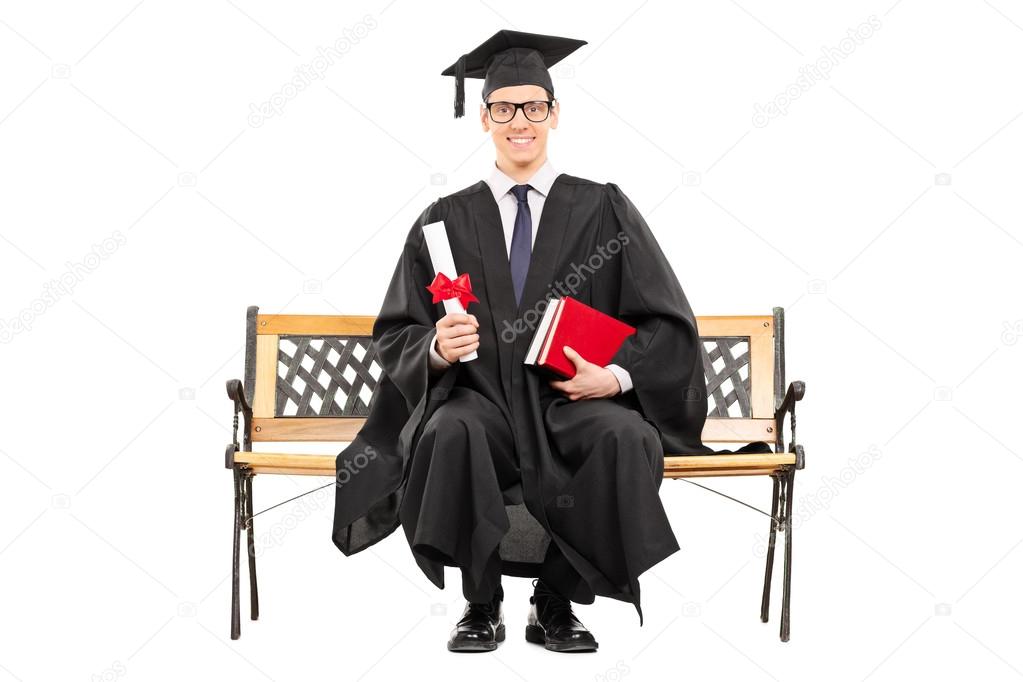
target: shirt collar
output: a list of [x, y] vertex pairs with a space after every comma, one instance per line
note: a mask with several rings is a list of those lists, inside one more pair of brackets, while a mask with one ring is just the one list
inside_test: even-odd
[[526, 183], [519, 183], [507, 175], [497, 167], [496, 161], [489, 177], [486, 181], [492, 191], [495, 201], [499, 203], [502, 197], [510, 191], [512, 187], [518, 184], [529, 184], [546, 198], [554, 181], [558, 175], [548, 159], [543, 164]]

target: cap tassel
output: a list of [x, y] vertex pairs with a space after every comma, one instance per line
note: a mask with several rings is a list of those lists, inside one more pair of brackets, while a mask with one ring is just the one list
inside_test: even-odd
[[463, 54], [456, 62], [455, 73], [456, 92], [454, 103], [454, 116], [457, 118], [464, 116], [464, 83], [466, 60], [466, 55]]

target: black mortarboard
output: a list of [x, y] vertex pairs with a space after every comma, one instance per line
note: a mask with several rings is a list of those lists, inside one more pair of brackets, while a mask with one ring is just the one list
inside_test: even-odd
[[464, 78], [484, 78], [483, 99], [498, 88], [516, 85], [531, 84], [542, 86], [553, 95], [554, 90], [548, 69], [586, 43], [581, 40], [509, 30], [500, 30], [472, 51], [461, 56], [454, 64], [443, 71], [441, 75], [456, 77], [455, 119], [464, 115]]

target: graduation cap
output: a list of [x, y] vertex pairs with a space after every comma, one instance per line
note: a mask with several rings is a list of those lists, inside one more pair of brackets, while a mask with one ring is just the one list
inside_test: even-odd
[[462, 117], [464, 113], [464, 78], [484, 78], [483, 93], [484, 100], [496, 89], [509, 86], [529, 84], [542, 86], [553, 96], [553, 86], [548, 69], [579, 48], [587, 43], [581, 40], [509, 30], [500, 30], [472, 51], [461, 56], [454, 64], [443, 71], [441, 75], [454, 76], [456, 81], [455, 108], [455, 118]]

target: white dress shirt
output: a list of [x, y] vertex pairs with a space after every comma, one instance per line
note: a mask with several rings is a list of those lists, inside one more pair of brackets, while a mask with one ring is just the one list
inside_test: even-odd
[[[529, 206], [532, 224], [531, 237], [531, 248], [535, 241], [543, 206], [552, 185], [558, 175], [548, 159], [526, 183], [519, 183], [500, 170], [495, 163], [490, 176], [486, 181], [499, 208], [505, 238], [506, 250], [510, 258], [510, 252], [515, 220], [518, 208], [518, 201], [511, 189], [517, 184], [528, 184], [532, 187], [527, 193], [527, 202]], [[623, 393], [632, 388], [631, 378], [627, 370], [614, 363], [604, 366], [615, 375]], [[441, 371], [452, 365], [437, 352], [437, 338], [435, 333], [430, 349], [430, 370]]]

